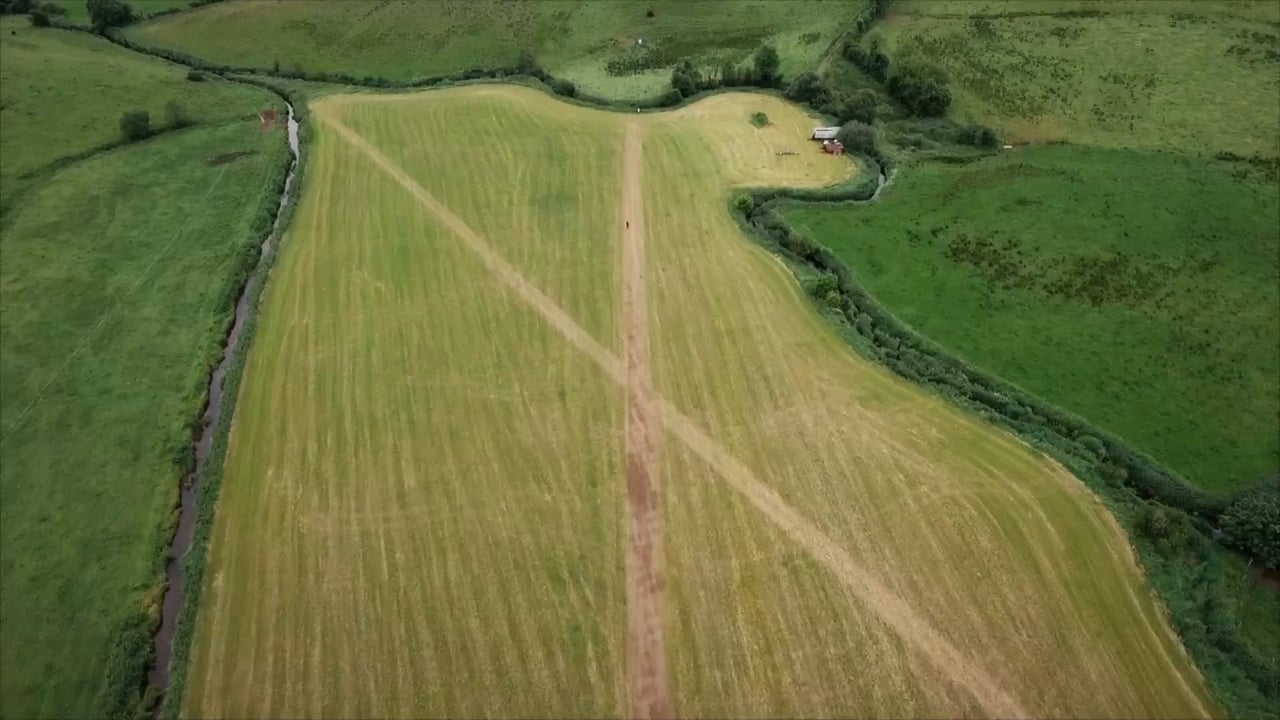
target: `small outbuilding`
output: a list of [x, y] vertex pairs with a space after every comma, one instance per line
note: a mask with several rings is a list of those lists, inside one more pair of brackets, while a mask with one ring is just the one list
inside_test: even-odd
[[819, 127], [814, 129], [811, 139], [821, 141], [832, 140], [836, 138], [840, 128], [838, 127]]

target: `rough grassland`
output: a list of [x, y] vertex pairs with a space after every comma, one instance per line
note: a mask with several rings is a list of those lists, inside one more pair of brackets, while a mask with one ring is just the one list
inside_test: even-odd
[[[954, 117], [994, 125], [1013, 142], [1056, 140], [1127, 147], [1155, 147], [1214, 152], [1222, 150], [1273, 157], [1280, 153], [1280, 133], [1275, 124], [1280, 95], [1280, 4], [1273, 2], [1241, 3], [1189, 3], [991, 2], [903, 0], [885, 25], [895, 53], [918, 52], [944, 67], [952, 79]], [[1102, 16], [1053, 16], [1064, 11], [1102, 12]], [[999, 17], [1003, 13], [1022, 13], [1015, 17]]]
[[215, 123], [250, 117], [271, 104], [270, 97], [255, 88], [209, 79], [200, 85], [186, 81], [186, 68], [133, 53], [87, 34], [50, 28], [32, 28], [25, 17], [0, 17], [0, 153], [0, 205], [8, 205], [19, 190], [30, 186], [49, 163], [119, 140], [119, 116], [126, 110], [140, 108], [149, 111], [154, 125], [163, 125], [165, 103], [177, 99], [196, 123]]
[[[782, 264], [743, 239], [723, 203], [734, 184], [833, 183], [849, 168], [805, 142], [811, 119], [774, 98], [726, 93], [672, 113], [638, 116], [572, 108], [527, 88], [484, 86], [405, 96], [337, 96], [314, 102], [315, 139], [307, 186], [267, 295], [237, 408], [184, 708], [192, 716], [596, 716], [632, 713], [639, 693], [664, 694], [657, 669], [665, 665], [674, 711], [688, 716], [982, 715], [1186, 717], [1216, 712], [1198, 677], [1151, 600], [1121, 532], [1079, 482], [1049, 460], [853, 354], [817, 315]], [[636, 542], [654, 551], [666, 584], [634, 585]], [[648, 472], [656, 495], [659, 530], [634, 524], [647, 498], [633, 482]], [[636, 604], [658, 599], [661, 620], [635, 635]], [[665, 640], [658, 662], [634, 653]], [[758, 130], [747, 119], [765, 111], [774, 124]]]
[[1167, 154], [1057, 146], [1022, 150], [962, 166], [925, 163], [906, 169], [882, 202], [866, 207], [795, 206], [785, 214], [846, 260], [869, 290], [899, 317], [960, 356], [1126, 438], [1202, 487], [1222, 491], [1254, 482], [1280, 465], [1280, 441], [1275, 430], [1280, 404], [1280, 292], [1275, 279], [1280, 275], [1280, 197], [1276, 182], [1262, 179], [1249, 166]]
[[[161, 570], [159, 548], [178, 490], [177, 453], [189, 444], [188, 422], [199, 410], [204, 370], [216, 351], [244, 256], [253, 254], [249, 227], [261, 203], [270, 203], [270, 184], [284, 145], [279, 133], [261, 134], [256, 121], [187, 131], [104, 153], [66, 168], [30, 194], [6, 225], [0, 245], [0, 579], [0, 715], [7, 717], [102, 717], [104, 676], [115, 634], [126, 618], [158, 599], [150, 591]], [[209, 165], [207, 159], [241, 150], [253, 154], [225, 164]]]
[[[180, 50], [218, 63], [337, 72], [401, 80], [514, 63], [522, 50], [532, 51], [551, 72], [579, 83], [584, 90], [617, 99], [652, 97], [668, 88], [670, 66], [683, 56], [710, 62], [726, 59], [740, 62], [766, 40], [778, 46], [784, 74], [814, 68], [820, 56], [864, 3], [859, 0], [806, 0], [797, 2], [696, 0], [590, 0], [586, 2], [511, 3], [494, 0], [374, 2], [370, 0], [332, 2], [233, 0], [158, 19], [127, 29], [130, 38], [153, 45]], [[640, 59], [648, 48], [657, 49], [664, 57], [650, 63], [654, 69], [622, 76], [605, 73], [609, 60]]]

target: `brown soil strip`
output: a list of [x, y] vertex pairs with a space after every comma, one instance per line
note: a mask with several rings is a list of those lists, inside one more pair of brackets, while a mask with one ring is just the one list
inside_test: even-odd
[[[1030, 715], [1023, 706], [996, 683], [889, 588], [856, 562], [846, 551], [791, 506], [667, 399], [653, 392], [652, 400], [660, 411], [664, 427], [710, 465], [721, 478], [824, 567], [855, 597], [948, 680], [972, 695], [990, 716], [1003, 718], [1026, 717]], [[619, 385], [628, 387], [625, 365], [515, 269], [470, 228], [374, 146], [335, 119], [317, 111], [316, 115], [396, 180], [428, 210], [455, 233], [501, 281], [544, 318], [574, 346], [585, 353]]]
[[661, 556], [660, 510], [655, 457], [655, 431], [659, 420], [654, 416], [647, 315], [648, 310], [645, 278], [641, 127], [631, 122], [626, 129], [622, 186], [622, 303], [625, 368], [625, 459], [629, 522], [629, 532], [626, 556], [627, 635], [626, 668], [630, 718], [669, 718], [674, 716], [667, 674], [662, 617], [663, 582], [659, 565]]

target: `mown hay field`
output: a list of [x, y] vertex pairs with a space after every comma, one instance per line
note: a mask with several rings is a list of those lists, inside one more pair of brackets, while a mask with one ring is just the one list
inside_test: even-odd
[[[812, 120], [779, 99], [722, 93], [670, 114], [611, 114], [566, 105], [528, 88], [488, 85], [397, 96], [334, 96], [312, 103], [315, 131], [307, 185], [271, 281], [239, 398], [183, 706], [189, 716], [853, 716], [1206, 716], [1219, 712], [1148, 592], [1121, 531], [1078, 480], [1022, 444], [855, 355], [817, 315], [784, 265], [744, 239], [725, 206], [734, 185], [829, 185], [851, 167], [808, 144]], [[763, 111], [773, 124], [758, 130], [748, 120]]]

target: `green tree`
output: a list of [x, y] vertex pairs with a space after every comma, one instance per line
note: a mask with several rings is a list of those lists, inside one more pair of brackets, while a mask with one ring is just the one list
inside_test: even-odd
[[109, 28], [129, 24], [134, 18], [131, 6], [121, 0], [87, 0], [86, 5], [93, 31], [101, 33]]
[[764, 45], [755, 53], [753, 65], [756, 84], [767, 87], [776, 87], [780, 80], [779, 70], [780, 66], [780, 60], [776, 49], [771, 45]]
[[33, 26], [38, 27], [46, 27], [50, 25], [50, 18], [47, 12], [42, 8], [34, 8], [30, 13], [30, 21]]
[[130, 142], [143, 139], [151, 135], [150, 115], [146, 110], [134, 109], [121, 114], [119, 124], [122, 135], [125, 140]]
[[1248, 552], [1268, 567], [1280, 570], [1280, 478], [1273, 477], [1263, 481], [1261, 485], [1244, 495], [1230, 506], [1220, 519], [1221, 528], [1232, 544]]
[[946, 113], [951, 101], [951, 95], [947, 85], [947, 78], [941, 68], [932, 63], [910, 58], [895, 64], [886, 82], [886, 88], [911, 114], [922, 117], [939, 117]]
[[842, 121], [854, 120], [869, 125], [876, 120], [878, 110], [879, 100], [875, 91], [868, 89], [860, 89], [849, 96], [845, 104], [844, 113], [839, 116]]
[[816, 73], [809, 71], [797, 75], [788, 85], [784, 93], [787, 98], [798, 103], [807, 103], [815, 107], [820, 107], [831, 101], [831, 90]]
[[874, 156], [876, 152], [876, 132], [870, 125], [855, 121], [851, 121], [844, 124], [837, 133], [837, 138], [846, 148], [868, 156]]

